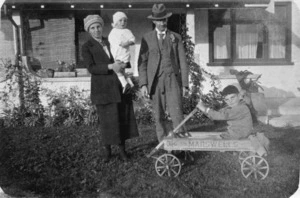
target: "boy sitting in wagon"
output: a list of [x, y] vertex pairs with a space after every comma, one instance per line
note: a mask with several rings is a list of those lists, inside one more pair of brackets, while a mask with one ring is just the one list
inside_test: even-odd
[[253, 129], [253, 123], [251, 114], [249, 109], [245, 102], [241, 99], [239, 91], [235, 86], [229, 85], [223, 89], [222, 94], [225, 99], [226, 107], [216, 111], [205, 106], [201, 100], [197, 105], [197, 109], [198, 108], [203, 112], [210, 118], [213, 120], [226, 120], [228, 125], [228, 131], [220, 136], [224, 139], [242, 139], [246, 138], [252, 133]]

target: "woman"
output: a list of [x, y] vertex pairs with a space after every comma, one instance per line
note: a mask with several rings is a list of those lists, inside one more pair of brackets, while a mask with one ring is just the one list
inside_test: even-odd
[[82, 47], [82, 54], [84, 63], [91, 74], [91, 102], [96, 105], [100, 123], [100, 129], [105, 150], [105, 162], [108, 162], [111, 157], [111, 145], [118, 145], [119, 147], [121, 159], [125, 161], [129, 159], [125, 151], [125, 140], [133, 137], [138, 136], [138, 132], [132, 104], [131, 95], [129, 94], [122, 94], [122, 87], [116, 74], [126, 67], [125, 63], [118, 62], [114, 62], [107, 39], [102, 37], [104, 23], [102, 18], [98, 15], [89, 15], [84, 20], [84, 27], [91, 37]]

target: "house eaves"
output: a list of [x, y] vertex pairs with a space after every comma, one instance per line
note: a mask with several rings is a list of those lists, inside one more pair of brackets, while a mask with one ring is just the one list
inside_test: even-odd
[[13, 4], [34, 3], [45, 3], [49, 4], [58, 3], [71, 3], [69, 4], [75, 3], [73, 4], [82, 3], [156, 3], [154, 2], [161, 3], [239, 3], [243, 2], [243, 3], [264, 4], [269, 3], [270, 0], [164, 0], [160, 1], [146, 0], [6, 0], [5, 3]]
[[71, 6], [69, 5], [74, 5], [75, 9], [80, 9], [93, 8], [101, 6], [104, 8], [128, 8], [129, 4], [133, 8], [147, 8], [151, 7], [154, 3], [163, 3], [169, 8], [181, 8], [186, 7], [187, 3], [191, 8], [195, 8], [199, 7], [204, 8], [215, 7], [216, 3], [220, 7], [242, 7], [246, 4], [268, 4], [271, 0], [159, 0], [161, 1], [151, 0], [6, 0], [5, 3], [7, 5], [14, 5], [15, 7], [19, 6], [20, 9], [34, 9], [43, 4], [45, 9], [65, 9]]

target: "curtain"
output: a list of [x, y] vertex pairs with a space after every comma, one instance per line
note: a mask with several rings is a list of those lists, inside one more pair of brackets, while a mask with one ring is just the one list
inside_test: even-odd
[[230, 36], [230, 27], [229, 25], [225, 25], [221, 27], [217, 27], [214, 32], [214, 58], [217, 59], [226, 59], [230, 58], [230, 45], [231, 41]]
[[262, 37], [260, 32], [262, 31], [259, 25], [255, 24], [247, 24], [245, 25], [237, 25], [236, 32], [236, 44], [237, 54], [237, 58], [242, 59], [253, 59], [257, 58], [258, 54], [257, 52], [258, 48], [258, 43], [262, 41]]
[[285, 41], [286, 35], [285, 30], [285, 26], [276, 24], [270, 24], [268, 25], [269, 33], [269, 58], [285, 58], [286, 44], [286, 39]]

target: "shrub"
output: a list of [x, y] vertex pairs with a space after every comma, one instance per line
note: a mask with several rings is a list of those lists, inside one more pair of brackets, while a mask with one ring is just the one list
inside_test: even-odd
[[148, 101], [144, 101], [141, 99], [139, 99], [136, 104], [137, 104], [137, 107], [135, 109], [135, 116], [138, 124], [153, 124], [155, 121], [153, 109], [151, 103]]
[[[221, 108], [223, 106], [224, 102], [222, 97], [218, 90], [218, 79], [215, 75], [211, 74], [203, 69], [200, 65], [195, 62], [194, 51], [195, 44], [192, 42], [191, 38], [188, 34], [188, 28], [186, 24], [183, 19], [180, 20], [184, 22], [181, 25], [181, 33], [180, 33], [182, 37], [186, 55], [187, 63], [189, 67], [190, 73], [189, 72], [190, 78], [190, 91], [188, 96], [183, 98], [183, 110], [184, 114], [189, 114], [192, 110], [196, 108], [196, 106], [200, 99], [204, 101], [206, 104], [212, 108], [217, 109]], [[211, 86], [214, 88], [207, 94], [203, 94], [201, 90], [202, 88], [202, 83], [204, 80], [203, 74], [205, 73], [208, 77], [209, 75], [211, 82]], [[200, 123], [208, 123], [208, 118], [201, 113], [202, 112], [197, 112], [190, 120], [196, 121]]]
[[47, 96], [49, 105], [48, 114], [46, 118], [46, 126], [57, 126], [61, 125], [70, 126], [77, 126], [85, 124], [86, 125], [93, 125], [98, 123], [98, 118], [96, 108], [92, 104], [87, 90], [80, 90], [75, 86], [69, 89], [63, 88], [57, 91], [46, 89], [43, 90]]
[[[43, 125], [44, 117], [44, 109], [41, 104], [40, 97], [40, 81], [34, 76], [29, 72], [23, 69], [20, 66], [12, 64], [10, 60], [3, 61], [2, 59], [2, 63], [5, 67], [6, 79], [3, 93], [0, 98], [5, 105], [6, 106], [11, 108], [4, 109], [5, 115], [4, 120], [4, 124], [6, 127], [13, 126], [23, 126], [21, 125], [30, 126], [34, 126]], [[19, 95], [19, 107], [15, 107], [15, 104], [10, 104], [10, 100], [11, 95]]]

